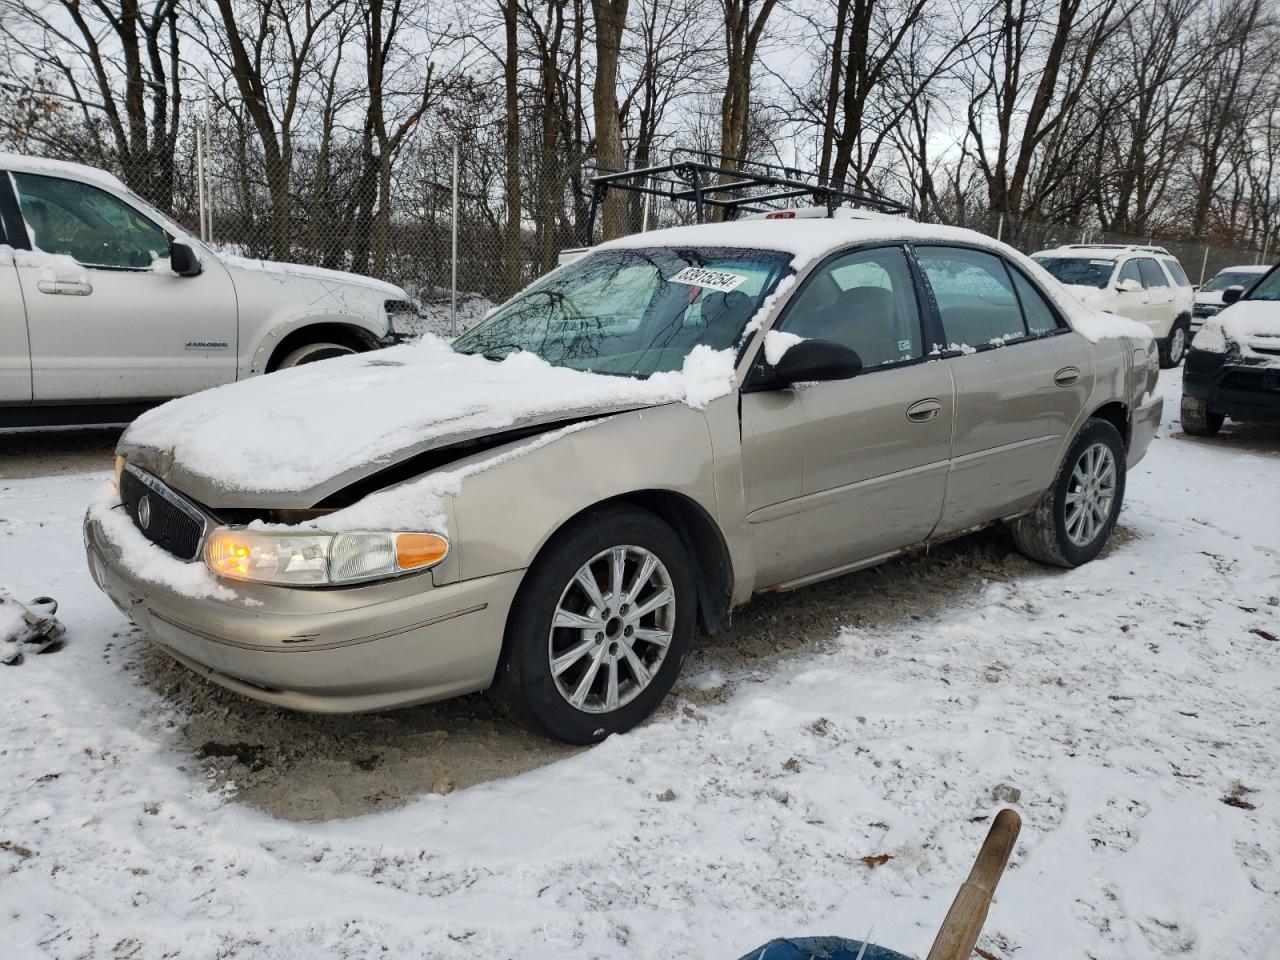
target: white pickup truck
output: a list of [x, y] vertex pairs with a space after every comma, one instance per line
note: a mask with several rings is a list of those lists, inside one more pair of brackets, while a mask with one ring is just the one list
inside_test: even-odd
[[416, 309], [403, 289], [371, 278], [307, 266], [251, 260], [214, 251], [134, 194], [112, 174], [84, 165], [0, 153], [0, 427], [121, 422], [164, 400], [296, 364], [386, 346], [398, 340], [392, 317]]

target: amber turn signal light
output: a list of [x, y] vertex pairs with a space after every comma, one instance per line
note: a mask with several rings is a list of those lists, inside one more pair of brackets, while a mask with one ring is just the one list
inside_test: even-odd
[[447, 540], [434, 534], [414, 533], [401, 533], [396, 536], [396, 557], [399, 568], [403, 570], [412, 570], [437, 563], [447, 555], [449, 549]]

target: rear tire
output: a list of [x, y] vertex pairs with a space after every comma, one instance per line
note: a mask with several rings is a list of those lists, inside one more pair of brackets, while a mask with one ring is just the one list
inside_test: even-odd
[[1206, 401], [1183, 395], [1181, 403], [1180, 415], [1183, 432], [1191, 436], [1204, 437], [1213, 437], [1218, 434], [1225, 420], [1225, 414], [1211, 412]]
[[[697, 593], [693, 566], [677, 533], [655, 515], [634, 506], [620, 505], [593, 510], [559, 532], [531, 565], [509, 614], [502, 656], [494, 686], [525, 724], [538, 733], [572, 744], [592, 744], [636, 726], [650, 716], [674, 685], [695, 630]], [[617, 556], [621, 556], [620, 574], [614, 573]]]
[[1189, 322], [1185, 317], [1181, 317], [1176, 320], [1167, 337], [1159, 343], [1160, 367], [1166, 369], [1177, 367], [1185, 357], [1190, 340], [1189, 331]]
[[1125, 486], [1125, 451], [1120, 434], [1110, 422], [1090, 418], [1071, 445], [1049, 491], [1031, 512], [1017, 519], [1012, 526], [1014, 541], [1020, 551], [1035, 560], [1058, 566], [1072, 568], [1094, 559], [1107, 543], [1122, 505]]
[[275, 369], [280, 370], [329, 358], [353, 354], [358, 351], [347, 345], [331, 342], [318, 342], [303, 345], [291, 351], [285, 355]]

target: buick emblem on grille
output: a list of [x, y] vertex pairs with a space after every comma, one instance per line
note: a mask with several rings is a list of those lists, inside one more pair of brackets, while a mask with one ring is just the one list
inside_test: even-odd
[[138, 525], [142, 530], [146, 530], [150, 524], [151, 518], [151, 504], [148, 495], [144, 494], [140, 499], [137, 506], [137, 519]]

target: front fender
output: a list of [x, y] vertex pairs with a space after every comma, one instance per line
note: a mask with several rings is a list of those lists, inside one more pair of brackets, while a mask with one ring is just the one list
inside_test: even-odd
[[262, 326], [255, 333], [257, 338], [248, 344], [248, 349], [241, 354], [238, 377], [242, 378], [265, 373], [275, 350], [284, 339], [297, 330], [321, 324], [339, 324], [355, 329], [369, 338], [372, 344], [390, 345], [390, 331], [380, 300], [373, 315], [359, 313], [305, 312], [278, 318]]
[[457, 545], [458, 563], [450, 573], [460, 580], [529, 567], [548, 540], [577, 514], [601, 502], [642, 491], [669, 491], [691, 500], [719, 527], [736, 583], [750, 575], [751, 562], [742, 519], [740, 462], [736, 455], [736, 398], [726, 395], [699, 411], [680, 403], [619, 414], [566, 431], [552, 442], [516, 444], [510, 456], [490, 454], [495, 464], [466, 477], [447, 504], [451, 540]]

